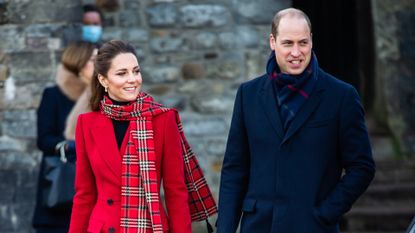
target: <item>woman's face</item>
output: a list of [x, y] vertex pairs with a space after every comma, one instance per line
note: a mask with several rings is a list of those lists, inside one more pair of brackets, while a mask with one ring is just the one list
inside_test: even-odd
[[81, 80], [85, 83], [89, 85], [91, 82], [93, 76], [94, 68], [94, 63], [98, 50], [99, 49], [94, 49], [92, 53], [90, 58], [85, 65], [81, 70], [79, 75], [80, 75]]
[[111, 65], [106, 76], [99, 74], [98, 78], [102, 86], [107, 89], [109, 97], [114, 100], [123, 102], [127, 102], [135, 100], [141, 89], [142, 79], [139, 65], [137, 59], [135, 55], [131, 53], [121, 53], [114, 57], [111, 63]]

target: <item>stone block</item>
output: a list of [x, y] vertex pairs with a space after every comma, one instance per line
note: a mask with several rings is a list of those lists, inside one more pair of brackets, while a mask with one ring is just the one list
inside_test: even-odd
[[269, 55], [264, 51], [265, 52], [259, 51], [247, 51], [245, 57], [246, 57], [245, 62], [245, 75], [244, 80], [249, 80], [258, 77], [263, 74], [265, 73], [265, 68], [267, 60]]
[[159, 102], [165, 106], [168, 107], [178, 109], [176, 110], [181, 111], [185, 110], [187, 103], [188, 102], [186, 97], [185, 96], [171, 95], [166, 95], [161, 98]]
[[14, 109], [18, 109], [37, 108], [39, 104], [42, 92], [45, 87], [43, 83], [37, 82], [31, 83], [25, 82], [21, 82], [21, 84], [18, 84], [13, 77], [9, 77], [6, 81], [4, 87], [4, 97], [0, 100], [2, 108]]
[[205, 113], [228, 113], [232, 112], [234, 101], [233, 97], [221, 96], [214, 95], [211, 95], [207, 96], [203, 96], [197, 97], [192, 99], [191, 103], [193, 108], [196, 112]]
[[150, 40], [150, 47], [152, 51], [157, 53], [172, 52], [176, 52], [182, 50], [187, 50], [187, 46], [183, 38], [179, 37], [155, 37]]
[[196, 63], [187, 63], [183, 64], [181, 69], [182, 75], [184, 80], [192, 80], [203, 79], [205, 76], [205, 71], [204, 67], [200, 64]]
[[209, 140], [206, 146], [206, 150], [208, 154], [216, 156], [224, 156], [226, 148], [226, 138], [217, 138]]
[[113, 39], [118, 39], [123, 38], [123, 30], [121, 28], [115, 27], [104, 27], [103, 31], [103, 35], [102, 37], [103, 41], [109, 41]]
[[10, 23], [21, 24], [45, 23], [54, 22], [80, 22], [82, 14], [82, 5], [80, 0], [66, 1], [68, 0], [47, 0], [39, 1], [23, 0], [18, 1], [10, 1], [8, 5], [8, 15]]
[[230, 58], [228, 59], [224, 59], [209, 63], [206, 64], [207, 73], [207, 77], [212, 79], [216, 79], [235, 80], [240, 79], [242, 74], [243, 74], [243, 65], [239, 59], [237, 58]]
[[6, 111], [8, 110], [2, 112], [3, 118], [3, 134], [12, 137], [24, 139], [36, 139], [36, 110], [20, 110]]
[[52, 67], [48, 68], [45, 67], [45, 69], [38, 69], [40, 70], [32, 69], [34, 70], [17, 68], [16, 67], [10, 75], [14, 80], [16, 85], [21, 86], [19, 85], [33, 84], [37, 84], [40, 88], [33, 86], [37, 89], [41, 89], [45, 87], [48, 83], [55, 83], [56, 77], [56, 68]]
[[[0, 170], [3, 171], [8, 170], [12, 171], [16, 171], [18, 175], [23, 174], [22, 171], [30, 173], [37, 173], [38, 168], [39, 164], [39, 152], [40, 151], [36, 150], [30, 153], [18, 151], [10, 151], [6, 154], [3, 154], [0, 158], [1, 163], [0, 164]], [[31, 186], [31, 184], [25, 184], [22, 179], [17, 177], [13, 181], [15, 186]]]
[[149, 94], [154, 95], [164, 95], [170, 92], [172, 88], [171, 87], [171, 86], [163, 84], [157, 84], [159, 85], [154, 85], [147, 88], [149, 93]]
[[292, 2], [291, 0], [281, 0], [277, 1], [273, 0], [259, 0], [255, 1], [247, 0], [231, 0], [232, 7], [236, 12], [236, 23], [264, 24], [270, 25], [270, 24], [276, 12], [280, 10], [291, 6]]
[[23, 140], [19, 140], [15, 138], [13, 138], [3, 135], [4, 136], [0, 136], [0, 152], [5, 153], [9, 151], [23, 151], [26, 149], [27, 145], [27, 141]]
[[17, 25], [1, 25], [0, 28], [0, 51], [7, 52], [7, 53], [12, 52], [22, 51], [24, 49], [25, 45], [25, 38], [23, 33], [23, 29], [21, 26]]
[[181, 24], [185, 27], [193, 28], [204, 27], [219, 27], [224, 26], [231, 22], [232, 18], [230, 11], [226, 7], [219, 5], [215, 5], [202, 4], [198, 5], [186, 5], [181, 7], [179, 11], [180, 13], [180, 20]]
[[[67, 24], [33, 24], [29, 25], [24, 29], [25, 47], [26, 50], [37, 50], [42, 49], [47, 51], [52, 46], [54, 50], [62, 49], [67, 44], [74, 41], [80, 40], [81, 34], [81, 29], [80, 24]], [[56, 44], [50, 44], [54, 42]]]
[[147, 20], [150, 26], [155, 27], [167, 27], [174, 26], [177, 22], [178, 14], [177, 9], [175, 5], [170, 3], [162, 3], [157, 5], [149, 6], [146, 10], [146, 12]]
[[219, 43], [221, 47], [225, 49], [246, 48], [257, 48], [261, 41], [263, 40], [268, 41], [267, 38], [269, 37], [260, 38], [259, 33], [255, 27], [249, 26], [239, 26], [235, 28], [234, 27], [233, 31], [225, 31], [220, 33], [219, 36]]
[[184, 130], [186, 135], [193, 136], [205, 137], [209, 136], [222, 135], [226, 132], [226, 124], [224, 120], [220, 117], [214, 116], [202, 116], [194, 117], [196, 116], [191, 117], [186, 114], [181, 114], [183, 125]]
[[123, 34], [122, 38], [130, 42], [135, 42], [139, 43], [142, 42], [146, 42], [149, 40], [149, 36], [148, 31], [142, 28], [131, 28], [123, 32]]
[[178, 86], [178, 91], [181, 93], [188, 95], [192, 95], [197, 94], [206, 93], [209, 91], [205, 88], [209, 85], [208, 82], [201, 80], [189, 80], [191, 81], [186, 81], [182, 83]]
[[141, 24], [140, 13], [135, 10], [125, 10], [119, 13], [119, 27], [126, 28], [139, 27]]
[[10, 73], [13, 77], [15, 71], [16, 72], [20, 70], [38, 70], [51, 68], [51, 64], [53, 64], [53, 61], [51, 60], [51, 56], [50, 52], [19, 52], [15, 53], [11, 53], [10, 56]]
[[197, 32], [195, 36], [192, 35], [189, 39], [189, 40], [192, 44], [192, 48], [197, 49], [212, 49], [216, 47], [218, 42], [218, 39], [216, 34], [212, 32], [209, 32], [203, 31], [199, 33], [198, 34]]
[[147, 66], [145, 70], [146, 70], [145, 74], [147, 75], [143, 76], [144, 82], [155, 83], [170, 83], [175, 82], [179, 79], [180, 75], [180, 73], [179, 69], [175, 66], [170, 66], [166, 65], [168, 66]]

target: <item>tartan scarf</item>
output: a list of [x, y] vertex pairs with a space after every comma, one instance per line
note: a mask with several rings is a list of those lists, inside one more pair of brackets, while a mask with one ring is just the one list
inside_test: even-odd
[[298, 75], [290, 75], [281, 72], [275, 58], [275, 52], [272, 51], [267, 64], [267, 73], [268, 77], [275, 80], [273, 84], [276, 91], [276, 95], [280, 116], [285, 130], [288, 129], [290, 124], [304, 103], [305, 103], [313, 89], [317, 81], [318, 76], [316, 71], [318, 70], [318, 61], [313, 51], [310, 63], [302, 73]]
[[162, 205], [159, 200], [158, 179], [156, 169], [156, 157], [154, 147], [152, 118], [157, 115], [169, 111], [175, 111], [176, 115], [176, 122], [180, 133], [185, 172], [185, 181], [189, 195], [188, 203], [192, 221], [208, 220], [206, 219], [217, 212], [217, 208], [214, 200], [195, 155], [192, 150], [185, 137], [180, 119], [176, 110], [164, 107], [160, 104], [156, 103], [151, 96], [141, 91], [136, 100], [128, 105], [114, 105], [108, 97], [104, 96], [100, 106], [101, 112], [106, 116], [112, 119], [130, 121], [130, 128], [127, 145], [122, 160], [121, 209], [121, 218], [120, 225], [122, 233], [143, 233], [150, 229], [155, 233], [162, 233], [163, 229], [161, 217], [161, 211]]

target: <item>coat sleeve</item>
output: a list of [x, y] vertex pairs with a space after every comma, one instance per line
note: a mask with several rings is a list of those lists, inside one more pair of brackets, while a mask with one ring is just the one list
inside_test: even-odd
[[320, 205], [317, 209], [317, 215], [327, 224], [332, 224], [337, 223], [342, 215], [348, 211], [357, 199], [367, 188], [374, 176], [375, 172], [375, 164], [372, 156], [369, 138], [364, 119], [364, 111], [358, 94], [354, 88], [350, 87], [344, 97], [343, 102], [340, 108], [339, 125], [339, 144], [341, 164], [345, 172], [345, 174], [335, 188], [329, 195]]
[[241, 215], [241, 208], [248, 184], [249, 176], [249, 168], [250, 164], [249, 153], [249, 149], [246, 129], [244, 121], [243, 108], [243, 85], [238, 90], [235, 101], [231, 125], [228, 137], [227, 145], [222, 168], [221, 177], [219, 199], [219, 210], [217, 224], [217, 233], [235, 233], [239, 223]]
[[85, 143], [84, 133], [85, 127], [84, 129], [83, 115], [80, 115], [77, 122], [76, 131], [76, 152], [77, 156], [76, 165], [75, 190], [75, 195], [73, 201], [69, 233], [87, 232], [87, 229], [91, 213], [96, 202], [97, 197], [97, 193], [95, 179], [88, 157], [86, 148]]
[[162, 164], [163, 184], [165, 195], [165, 199], [169, 221], [169, 233], [192, 233], [190, 211], [188, 205], [188, 193], [185, 181], [184, 165], [181, 146], [181, 141], [179, 131], [177, 125], [174, 111], [169, 111], [166, 116], [164, 132], [163, 160]]
[[41, 101], [37, 113], [37, 144], [39, 148], [45, 155], [49, 155], [56, 154], [55, 147], [59, 142], [64, 140], [62, 132], [58, 132], [59, 125], [57, 113], [58, 115], [58, 106], [57, 98], [54, 94], [52, 88], [47, 88], [43, 93]]

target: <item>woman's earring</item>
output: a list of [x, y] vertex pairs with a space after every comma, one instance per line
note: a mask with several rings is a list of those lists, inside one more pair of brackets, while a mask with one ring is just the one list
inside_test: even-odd
[[103, 87], [105, 88], [105, 92], [108, 92], [108, 87]]

